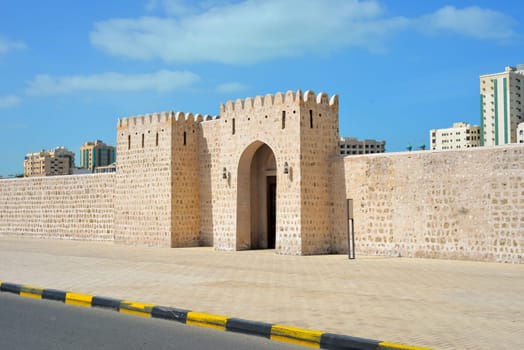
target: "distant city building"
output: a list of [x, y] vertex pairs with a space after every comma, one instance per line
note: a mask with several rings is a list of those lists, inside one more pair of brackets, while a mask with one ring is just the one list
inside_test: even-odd
[[70, 174], [74, 166], [75, 158], [75, 154], [64, 147], [58, 147], [53, 150], [48, 151], [44, 151], [27, 154], [24, 161], [24, 176], [28, 177], [37, 176], [43, 176], [66, 175]]
[[470, 148], [480, 146], [481, 134], [481, 130], [479, 126], [472, 125], [462, 122], [456, 122], [451, 128], [435, 129], [430, 130], [430, 144], [431, 150], [446, 150]]
[[345, 137], [341, 137], [339, 141], [339, 151], [340, 155], [352, 155], [380, 153], [384, 153], [386, 141], [378, 141], [370, 139], [362, 140], [358, 140], [357, 138]]
[[519, 124], [518, 123], [517, 130], [517, 143], [524, 143], [524, 122]]
[[80, 156], [81, 154], [80, 163], [80, 168], [87, 168], [93, 173], [97, 167], [103, 166], [107, 166], [115, 162], [115, 148], [112, 146], [106, 144], [99, 140], [92, 142], [87, 142], [81, 147]]
[[93, 173], [89, 170], [90, 169], [84, 168], [75, 167], [71, 169], [70, 173], [73, 175], [80, 175], [89, 174]]
[[481, 145], [486, 146], [490, 146], [513, 143], [517, 143], [517, 128], [518, 124], [524, 121], [523, 105], [524, 101], [523, 95], [524, 89], [524, 63], [514, 67], [508, 66], [503, 73], [480, 75], [481, 135], [482, 136]]
[[103, 173], [116, 172], [116, 163], [112, 163], [112, 164], [105, 166], [100, 166], [95, 168], [95, 173]]

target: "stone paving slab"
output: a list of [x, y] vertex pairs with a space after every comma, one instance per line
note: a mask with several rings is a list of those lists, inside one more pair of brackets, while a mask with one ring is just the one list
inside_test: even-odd
[[361, 337], [443, 349], [524, 349], [524, 265], [498, 264], [494, 263], [400, 258], [360, 257], [352, 261], [341, 255], [319, 256], [280, 256], [271, 251], [219, 252], [209, 248], [195, 248], [173, 249], [123, 246], [110, 243], [0, 238], [0, 280], [18, 283], [152, 303], [260, 321]]

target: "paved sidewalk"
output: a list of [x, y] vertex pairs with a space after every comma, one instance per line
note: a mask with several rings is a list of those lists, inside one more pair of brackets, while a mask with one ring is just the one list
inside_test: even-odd
[[524, 349], [524, 265], [399, 258], [360, 257], [352, 262], [342, 255], [297, 257], [276, 255], [271, 251], [221, 252], [208, 248], [168, 249], [124, 246], [107, 243], [0, 238], [0, 280], [10, 282], [159, 304], [223, 315], [394, 342], [444, 349]]

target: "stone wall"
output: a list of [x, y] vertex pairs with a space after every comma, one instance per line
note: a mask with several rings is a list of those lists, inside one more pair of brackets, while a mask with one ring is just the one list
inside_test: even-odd
[[335, 251], [342, 252], [346, 250], [346, 229], [345, 198], [352, 198], [354, 202], [355, 232], [357, 254], [460, 259], [518, 263], [524, 263], [524, 148], [521, 144], [501, 147], [471, 149], [460, 151], [431, 151], [344, 157], [337, 160], [332, 164], [334, 175], [333, 195], [334, 199], [333, 215], [335, 230], [333, 241]]
[[221, 189], [220, 185], [223, 183], [219, 156], [221, 148], [220, 135], [220, 119], [206, 121], [201, 123], [198, 130], [200, 143], [199, 148], [200, 180], [200, 244], [207, 246], [214, 246], [214, 228], [220, 224], [217, 215], [220, 209], [216, 203]]
[[114, 186], [115, 174], [111, 173], [101, 174], [25, 178], [0, 180], [0, 236], [12, 236], [40, 238], [113, 241]]
[[172, 149], [171, 153], [172, 163], [172, 209], [171, 213], [172, 217], [172, 224], [171, 247], [180, 247], [197, 246], [200, 242], [200, 179], [199, 150], [201, 129], [200, 124], [202, 120], [202, 116], [189, 114], [177, 113], [175, 117], [172, 121]]
[[330, 102], [328, 95], [324, 93], [317, 96], [311, 92], [306, 92], [300, 110], [300, 122], [301, 132], [300, 136], [301, 198], [301, 222], [302, 254], [322, 254], [329, 253], [332, 228], [330, 217], [330, 205], [332, 201], [330, 192], [331, 182], [330, 163], [339, 154], [338, 147], [339, 136], [338, 129], [338, 96], [334, 95]]
[[167, 113], [127, 118], [119, 121], [117, 129], [117, 168], [115, 186], [115, 241], [118, 243], [154, 246], [171, 247], [172, 219], [172, 125], [174, 116]]
[[[223, 250], [235, 250], [265, 248], [275, 243], [276, 253], [297, 255], [347, 252], [345, 199], [352, 198], [354, 203], [357, 254], [462, 259], [524, 263], [524, 145], [449, 151], [408, 152], [342, 157], [338, 156], [338, 97], [298, 90], [228, 102], [220, 107], [220, 118], [172, 112], [120, 119], [117, 126], [117, 174], [108, 174], [0, 180], [0, 236], [21, 236], [91, 240], [113, 240], [118, 243], [174, 247], [208, 245]], [[276, 221], [273, 221], [273, 195], [276, 182]], [[276, 223], [275, 241], [270, 229]]]
[[[217, 183], [212, 195], [215, 202], [213, 206], [214, 229], [214, 246], [218, 249], [234, 250], [251, 248], [253, 244], [253, 231], [250, 191], [252, 158], [260, 147], [267, 145], [274, 154], [276, 169], [266, 169], [267, 176], [276, 176], [276, 206], [277, 210], [276, 221], [276, 253], [298, 255], [312, 252], [303, 250], [302, 241], [302, 223], [301, 204], [302, 186], [310, 185], [302, 180], [301, 156], [301, 129], [304, 123], [309, 123], [309, 111], [305, 117], [301, 115], [305, 97], [300, 90], [296, 92], [288, 91], [285, 95], [281, 93], [234, 101], [221, 106], [221, 118], [214, 123], [220, 124], [219, 131], [220, 152], [214, 170], [212, 180]], [[316, 111], [316, 96], [312, 93], [305, 93], [314, 100], [309, 102], [311, 108]], [[221, 172], [226, 167], [227, 179], [222, 179]], [[284, 174], [284, 163], [288, 164], [289, 173]]]

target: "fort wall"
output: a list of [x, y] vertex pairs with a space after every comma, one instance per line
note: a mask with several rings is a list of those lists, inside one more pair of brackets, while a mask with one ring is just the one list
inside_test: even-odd
[[201, 234], [201, 212], [200, 146], [202, 134], [200, 123], [212, 117], [179, 112], [164, 112], [143, 116], [131, 117], [120, 120], [117, 127], [117, 160], [115, 240], [119, 243], [172, 247], [181, 247], [196, 246], [202, 243]]
[[172, 208], [171, 213], [172, 217], [171, 230], [171, 247], [180, 247], [197, 246], [200, 242], [200, 191], [200, 177], [199, 150], [201, 131], [200, 123], [203, 119], [202, 115], [185, 114], [178, 111], [172, 120], [171, 172], [172, 176]]
[[171, 247], [172, 219], [172, 183], [173, 179], [172, 156], [173, 123], [176, 119], [173, 113], [164, 113], [126, 118], [118, 121], [117, 130], [117, 167], [115, 185], [115, 239], [117, 243], [146, 245], [151, 246]]
[[[275, 169], [265, 169], [266, 175], [275, 175], [277, 187], [276, 208], [276, 252], [282, 254], [310, 254], [325, 250], [317, 248], [318, 244], [315, 234], [323, 227], [317, 221], [324, 222], [326, 227], [330, 226], [329, 218], [317, 220], [319, 212], [307, 218], [301, 212], [310, 203], [311, 213], [321, 206], [304, 197], [311, 195], [305, 191], [314, 191], [317, 195], [324, 189], [329, 190], [327, 175], [323, 172], [316, 173], [319, 167], [329, 164], [326, 149], [332, 150], [336, 154], [337, 139], [330, 125], [338, 125], [338, 102], [335, 109], [325, 94], [315, 95], [311, 90], [304, 94], [299, 89], [297, 92], [289, 91], [285, 94], [280, 93], [228, 102], [221, 106], [221, 118], [216, 122], [220, 124], [220, 163], [218, 170], [226, 168], [227, 178], [221, 181], [213, 194], [218, 208], [214, 213], [218, 225], [214, 226], [214, 246], [218, 249], [248, 249], [253, 246], [253, 220], [251, 206], [258, 204], [250, 201], [248, 185], [258, 179], [245, 175], [250, 173], [251, 161], [260, 146], [267, 145], [275, 156]], [[320, 136], [319, 142], [320, 151], [313, 150], [314, 144], [301, 148], [303, 129], [310, 129], [310, 110], [314, 111], [315, 116], [324, 113], [325, 120], [332, 119], [328, 126], [319, 122], [316, 129], [306, 132]], [[304, 178], [304, 161], [311, 165], [313, 157], [318, 162], [318, 166], [307, 170]], [[318, 189], [312, 190], [319, 176], [325, 177], [318, 184]], [[320, 142], [329, 140], [333, 143], [328, 146], [320, 146]], [[330, 234], [328, 230], [323, 233], [329, 241]], [[309, 225], [303, 225], [304, 218], [308, 220]], [[283, 170], [287, 163], [288, 173]], [[305, 240], [306, 235], [311, 237], [309, 241]], [[215, 175], [213, 179], [220, 177], [220, 173]]]
[[303, 101], [300, 110], [300, 121], [301, 133], [300, 137], [301, 199], [301, 209], [302, 223], [301, 229], [302, 237], [302, 254], [322, 254], [329, 253], [331, 249], [331, 243], [332, 227], [330, 219], [330, 213], [332, 200], [330, 191], [331, 187], [331, 181], [330, 165], [333, 159], [338, 156], [338, 142], [339, 138], [338, 127], [339, 123], [338, 116], [338, 96], [334, 95], [331, 99], [324, 92], [317, 95], [310, 91], [305, 91]]
[[221, 210], [217, 200], [223, 184], [221, 163], [219, 158], [221, 149], [220, 130], [220, 119], [216, 119], [206, 116], [198, 129], [199, 135], [200, 197], [200, 244], [206, 246], [214, 246], [214, 227], [218, 227], [220, 222], [218, 216]]
[[[278, 190], [276, 201], [277, 212], [276, 221], [276, 252], [283, 254], [301, 254], [300, 231], [300, 142], [300, 102], [301, 94], [290, 91], [284, 95], [280, 93], [228, 102], [221, 106], [220, 131], [220, 139], [219, 170], [226, 169], [227, 175], [226, 179], [219, 176], [216, 199], [219, 210], [215, 211], [218, 224], [215, 228], [214, 244], [217, 249], [240, 250], [252, 247], [252, 222], [251, 208], [253, 204], [250, 183], [254, 180], [251, 176], [251, 162], [257, 150], [264, 144], [274, 153], [276, 169], [266, 169], [267, 174], [275, 176]], [[283, 169], [286, 161], [291, 174], [284, 174]], [[284, 111], [286, 115], [285, 125], [282, 120]]]
[[334, 172], [332, 192], [334, 196], [333, 214], [335, 233], [333, 240], [335, 251], [346, 252], [346, 227], [345, 198], [352, 198], [354, 202], [355, 234], [357, 254], [458, 259], [519, 263], [524, 263], [524, 148], [520, 145], [507, 145], [500, 147], [484, 148], [455, 151], [429, 151], [344, 157], [333, 162], [332, 168]]
[[524, 263], [524, 146], [516, 145], [462, 150], [392, 153], [342, 157], [338, 156], [338, 97], [298, 90], [228, 102], [220, 106], [220, 117], [168, 112], [125, 118], [117, 123], [117, 173], [0, 180], [0, 236], [18, 236], [67, 239], [114, 241], [118, 243], [167, 247], [212, 246], [219, 250], [267, 249], [274, 244], [277, 253], [294, 255], [343, 253], [347, 251], [345, 199], [350, 198], [354, 201], [356, 254], [460, 259]]
[[40, 238], [82, 240], [113, 241], [114, 203], [114, 194], [115, 174], [111, 173], [66, 176], [36, 177], [18, 179], [0, 179], [0, 237], [10, 236]]

